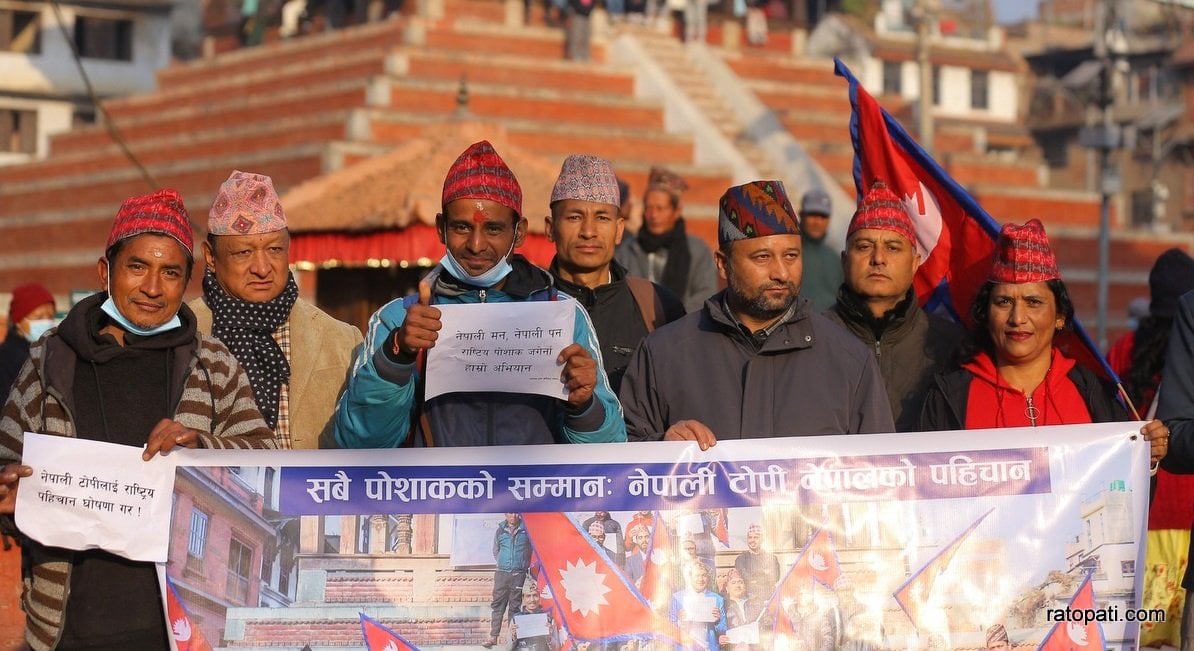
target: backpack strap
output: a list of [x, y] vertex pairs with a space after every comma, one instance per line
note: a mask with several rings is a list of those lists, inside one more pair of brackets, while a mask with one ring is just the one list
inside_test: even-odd
[[633, 276], [625, 276], [625, 281], [638, 307], [648, 334], [663, 324], [664, 312], [662, 302], [652, 282], [644, 278]]

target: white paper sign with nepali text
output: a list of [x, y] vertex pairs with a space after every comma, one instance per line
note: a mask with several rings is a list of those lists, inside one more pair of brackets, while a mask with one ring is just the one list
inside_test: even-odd
[[436, 305], [441, 311], [442, 326], [434, 347], [428, 349], [425, 394], [427, 399], [443, 394], [459, 392], [500, 392], [537, 394], [564, 399], [568, 393], [560, 378], [564, 366], [556, 361], [561, 351], [573, 342], [576, 303], [570, 300], [498, 303]]
[[42, 544], [76, 550], [99, 548], [136, 561], [163, 562], [167, 560], [171, 504], [175, 474], [175, 463], [158, 455], [147, 462], [141, 459], [142, 449], [130, 446], [26, 432], [22, 463], [33, 468], [33, 475], [20, 480], [15, 509], [16, 523], [21, 532]]

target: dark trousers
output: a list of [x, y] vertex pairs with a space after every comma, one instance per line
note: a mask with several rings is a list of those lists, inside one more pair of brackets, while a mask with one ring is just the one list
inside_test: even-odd
[[527, 570], [508, 571], [498, 570], [494, 572], [494, 584], [491, 605], [491, 632], [490, 637], [496, 639], [501, 629], [503, 621], [511, 616], [521, 607], [522, 591], [526, 578]]

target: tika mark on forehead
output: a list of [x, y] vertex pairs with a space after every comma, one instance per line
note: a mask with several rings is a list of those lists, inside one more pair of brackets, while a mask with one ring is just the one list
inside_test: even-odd
[[480, 224], [484, 223], [488, 219], [488, 214], [483, 205], [479, 201], [474, 203], [475, 209], [473, 215], [473, 219], [475, 223]]

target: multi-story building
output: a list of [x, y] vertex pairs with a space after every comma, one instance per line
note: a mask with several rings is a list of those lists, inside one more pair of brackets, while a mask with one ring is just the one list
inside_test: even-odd
[[12, 0], [0, 0], [0, 165], [23, 163], [48, 155], [49, 135], [70, 130], [74, 125], [95, 121], [95, 106], [78, 68], [81, 63], [97, 99], [148, 91], [155, 87], [155, 72], [169, 63], [171, 53], [170, 0], [81, 0], [59, 3]]

